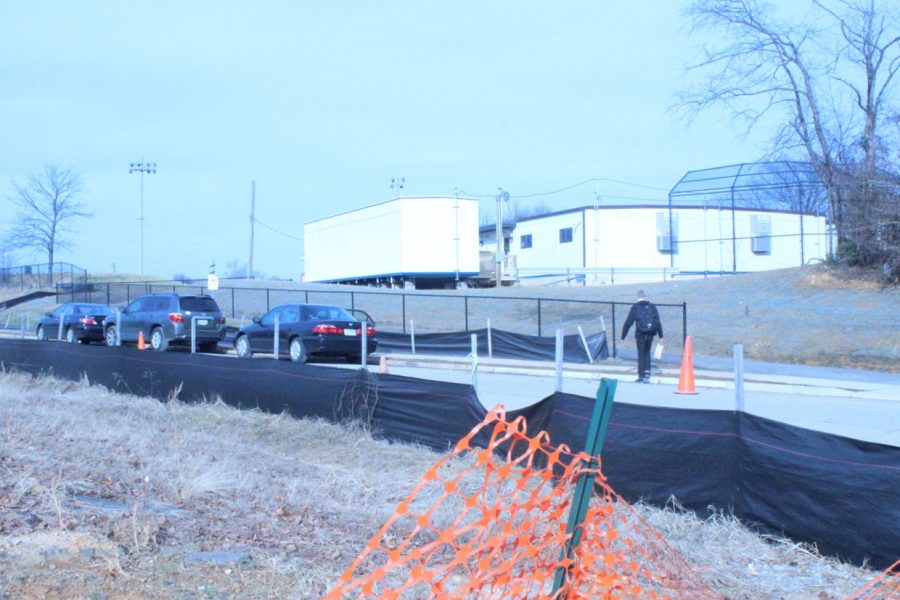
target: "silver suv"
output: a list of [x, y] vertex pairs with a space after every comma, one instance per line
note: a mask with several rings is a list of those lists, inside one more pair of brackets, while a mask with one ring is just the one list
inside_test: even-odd
[[[138, 297], [121, 310], [118, 334], [123, 342], [137, 342], [141, 333], [149, 346], [156, 351], [165, 351], [170, 344], [191, 345], [191, 321], [195, 321], [197, 346], [200, 351], [207, 352], [215, 351], [218, 344], [226, 334], [225, 318], [213, 297], [205, 295], [181, 295], [173, 293], [161, 293]], [[117, 328], [116, 315], [111, 315], [104, 321], [104, 335], [107, 345], [112, 346], [116, 344]]]

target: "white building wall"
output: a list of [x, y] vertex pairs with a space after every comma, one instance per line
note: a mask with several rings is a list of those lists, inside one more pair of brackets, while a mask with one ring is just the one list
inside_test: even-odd
[[458, 268], [463, 274], [476, 274], [479, 269], [478, 230], [478, 202], [474, 199], [428, 197], [424, 198], [400, 198], [308, 223], [304, 227], [305, 281], [331, 281], [405, 274], [454, 274]]
[[[802, 259], [799, 233], [800, 215], [767, 211], [738, 210], [734, 211], [715, 208], [676, 208], [672, 210], [675, 239], [675, 254], [660, 250], [657, 237], [668, 234], [669, 207], [602, 207], [598, 211], [591, 207], [519, 221], [514, 229], [511, 253], [516, 255], [520, 284], [545, 283], [556, 281], [571, 281], [571, 274], [566, 270], [579, 269], [588, 284], [600, 285], [614, 282], [658, 280], [665, 277], [663, 270], [673, 268], [682, 272], [732, 272], [737, 261], [737, 271], [755, 271], [799, 266], [804, 260], [825, 259], [826, 247], [823, 234], [826, 225], [823, 217], [804, 217], [805, 234]], [[769, 221], [770, 253], [753, 252], [751, 222], [754, 217]], [[559, 230], [570, 226], [574, 232], [572, 242], [559, 244]], [[530, 234], [532, 248], [522, 248], [522, 239]]]
[[[540, 218], [521, 221], [517, 223], [513, 233], [510, 254], [516, 255], [516, 263], [519, 269], [565, 267], [583, 267], [584, 236], [583, 211], [564, 212]], [[560, 233], [561, 229], [572, 229], [572, 238], [570, 242], [560, 243]], [[531, 248], [522, 248], [522, 238], [531, 235], [532, 244]]]

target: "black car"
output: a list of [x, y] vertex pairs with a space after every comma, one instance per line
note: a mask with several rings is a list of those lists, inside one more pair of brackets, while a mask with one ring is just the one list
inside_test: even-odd
[[71, 343], [78, 341], [85, 344], [95, 341], [99, 342], [104, 341], [103, 323], [106, 317], [115, 312], [111, 307], [99, 304], [79, 303], [63, 303], [51, 312], [47, 312], [38, 322], [36, 330], [36, 336], [39, 340], [58, 339], [60, 334], [60, 318], [62, 317], [63, 326], [62, 331], [63, 339]]
[[[191, 345], [191, 322], [195, 323], [197, 348], [203, 352], [213, 352], [226, 333], [225, 318], [214, 298], [207, 295], [181, 295], [174, 293], [160, 293], [138, 297], [120, 311], [118, 334], [122, 342], [137, 342], [141, 333], [149, 347], [158, 351], [165, 351], [169, 345]], [[116, 344], [117, 328], [117, 316], [112, 314], [105, 322], [104, 328], [106, 343], [111, 346]]]
[[[279, 336], [279, 352], [288, 355], [292, 361], [302, 363], [315, 356], [344, 357], [349, 362], [360, 361], [362, 352], [361, 337], [364, 323], [342, 308], [334, 306], [302, 304], [277, 306], [261, 317], [254, 317], [253, 323], [241, 328], [235, 336], [234, 347], [238, 356], [246, 358], [256, 352], [273, 353], [276, 316], [278, 320]], [[367, 354], [375, 351], [377, 344], [374, 324], [368, 316], [359, 315], [366, 319]]]

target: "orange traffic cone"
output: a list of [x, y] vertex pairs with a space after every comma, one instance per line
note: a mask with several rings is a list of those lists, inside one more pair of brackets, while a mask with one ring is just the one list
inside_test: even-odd
[[137, 346], [138, 350], [145, 350], [146, 347], [145, 340], [144, 336], [142, 331], [139, 331], [138, 341]]
[[679, 380], [677, 389], [675, 393], [680, 394], [698, 394], [695, 387], [694, 374], [692, 352], [692, 346], [691, 337], [687, 336], [685, 340]]

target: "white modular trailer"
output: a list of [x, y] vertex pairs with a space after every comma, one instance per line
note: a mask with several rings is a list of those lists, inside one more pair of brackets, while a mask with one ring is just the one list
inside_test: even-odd
[[662, 280], [675, 275], [721, 274], [787, 268], [826, 258], [830, 242], [828, 222], [824, 216], [786, 211], [755, 209], [717, 209], [698, 207], [669, 207], [662, 203], [656, 205], [631, 205], [584, 207], [522, 219], [516, 224], [510, 249], [517, 266], [516, 275], [520, 284], [549, 285], [573, 281], [594, 285], [640, 281]]
[[304, 280], [309, 282], [402, 284], [411, 282], [418, 287], [441, 287], [455, 281], [477, 276], [479, 272], [479, 212], [477, 199], [449, 197], [403, 197], [307, 223], [304, 228], [305, 272]]

